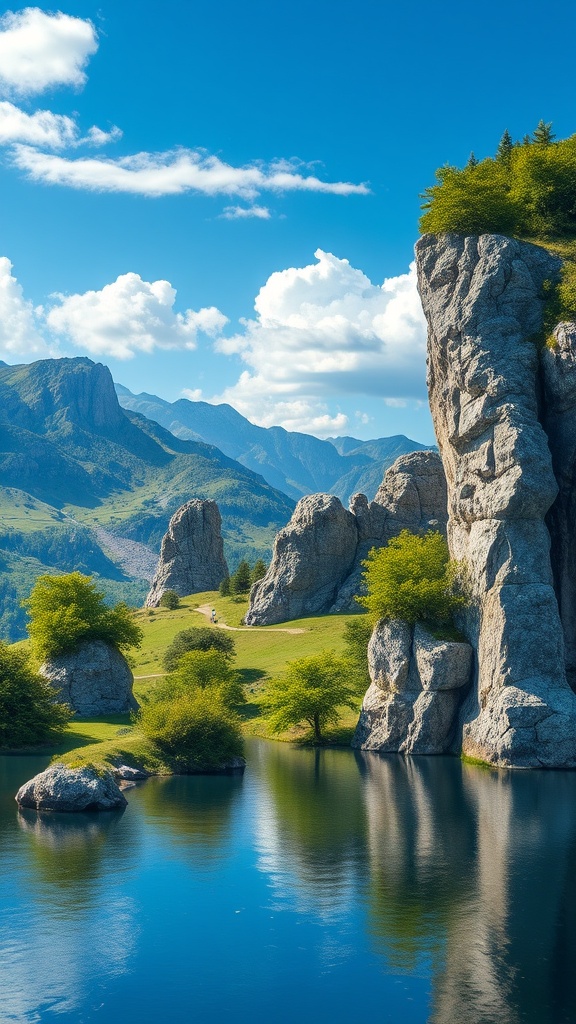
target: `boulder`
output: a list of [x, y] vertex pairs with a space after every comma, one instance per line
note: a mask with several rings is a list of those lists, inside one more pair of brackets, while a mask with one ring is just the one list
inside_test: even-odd
[[[471, 600], [459, 623], [475, 650], [477, 668], [474, 686], [462, 712], [462, 752], [500, 766], [537, 767], [576, 766], [576, 698], [568, 685], [564, 662], [564, 641], [550, 560], [550, 537], [545, 520], [559, 493], [547, 438], [539, 418], [539, 350], [535, 340], [542, 328], [544, 281], [558, 278], [559, 260], [539, 247], [495, 235], [472, 236], [425, 236], [416, 244], [419, 288], [428, 325], [428, 385], [431, 410], [448, 486], [448, 542], [453, 558], [465, 560]], [[558, 390], [551, 367], [547, 378], [553, 391]]]
[[359, 608], [353, 597], [361, 591], [362, 564], [372, 547], [381, 547], [405, 528], [415, 532], [428, 529], [445, 531], [447, 515], [446, 506], [446, 486], [440, 457], [433, 451], [420, 451], [401, 456], [387, 471], [374, 501], [370, 502], [361, 493], [353, 496], [348, 512], [336, 497], [329, 495], [312, 495], [300, 500], [288, 525], [277, 535], [272, 562], [265, 577], [253, 587], [245, 622], [250, 625], [266, 625], [317, 613], [355, 611]]
[[466, 643], [436, 640], [421, 626], [412, 627], [401, 621], [381, 620], [374, 629], [368, 647], [368, 661], [371, 684], [364, 698], [358, 724], [352, 742], [353, 747], [385, 753], [402, 752], [413, 754], [439, 754], [449, 751], [457, 726], [458, 711], [463, 695], [471, 680], [472, 648]]
[[39, 671], [55, 689], [58, 700], [69, 705], [81, 717], [92, 717], [107, 714], [120, 714], [139, 709], [133, 694], [133, 675], [126, 659], [117, 648], [100, 640], [86, 641], [72, 652], [53, 657], [42, 664]]
[[20, 807], [39, 810], [67, 812], [98, 811], [124, 808], [127, 802], [109, 770], [99, 773], [93, 767], [70, 768], [61, 763], [55, 763], [23, 785], [18, 791], [15, 798]]
[[223, 541], [221, 533], [221, 517], [216, 501], [193, 499], [179, 508], [171, 518], [168, 530], [162, 541], [160, 558], [152, 584], [145, 603], [146, 607], [156, 608], [165, 590], [173, 590], [181, 597], [202, 591], [216, 590], [229, 573], [223, 550]]
[[244, 621], [249, 625], [268, 625], [313, 614], [328, 608], [333, 602], [340, 586], [352, 568], [358, 543], [358, 532], [355, 518], [334, 495], [318, 494], [304, 497], [299, 501], [288, 525], [280, 531], [275, 539], [273, 557], [266, 575], [253, 586], [250, 596], [250, 605]]

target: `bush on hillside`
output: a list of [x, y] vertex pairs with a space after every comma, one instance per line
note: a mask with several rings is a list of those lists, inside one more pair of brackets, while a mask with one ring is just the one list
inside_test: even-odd
[[32, 670], [24, 653], [0, 641], [0, 748], [11, 749], [57, 741], [62, 735], [71, 717], [70, 708], [66, 705], [55, 702], [55, 692], [48, 682]]
[[212, 692], [199, 690], [193, 693], [178, 693], [174, 697], [150, 702], [143, 707], [138, 717], [138, 724], [147, 738], [176, 769], [183, 772], [197, 772], [218, 770], [233, 758], [242, 755], [243, 745], [239, 721]]
[[174, 590], [168, 589], [163, 592], [160, 599], [160, 606], [167, 609], [172, 610], [179, 608], [180, 604], [180, 597]]
[[126, 604], [120, 603], [110, 609], [104, 603], [104, 594], [96, 589], [96, 585], [90, 577], [76, 572], [61, 576], [43, 575], [38, 578], [29, 597], [23, 604], [27, 609], [30, 618], [28, 629], [35, 655], [42, 659], [65, 653], [76, 649], [81, 643], [91, 640], [101, 640], [123, 650], [141, 644], [143, 634]]
[[438, 532], [430, 531], [423, 535], [417, 535], [404, 530], [384, 547], [371, 550], [367, 560], [363, 562], [365, 569], [363, 576], [366, 588], [366, 596], [358, 597], [357, 601], [366, 607], [375, 619], [399, 619], [414, 624], [419, 621], [435, 626], [451, 622], [453, 612], [465, 603], [464, 597], [456, 592], [455, 586], [459, 565], [450, 561], [446, 539]]
[[183, 654], [179, 660], [176, 669], [167, 676], [156, 690], [152, 700], [161, 699], [178, 694], [192, 694], [199, 690], [209, 690], [218, 697], [227, 708], [232, 709], [245, 703], [245, 696], [240, 674], [232, 669], [225, 654], [215, 649], [205, 651], [197, 650]]
[[180, 658], [185, 654], [191, 651], [202, 651], [215, 650], [221, 652], [229, 661], [235, 657], [235, 647], [233, 638], [225, 631], [208, 627], [194, 627], [178, 632], [164, 654], [163, 661], [163, 667], [168, 672], [172, 672], [177, 668]]

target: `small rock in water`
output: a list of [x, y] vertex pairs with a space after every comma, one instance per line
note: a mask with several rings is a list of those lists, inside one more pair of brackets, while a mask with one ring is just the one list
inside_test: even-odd
[[15, 798], [20, 807], [63, 812], [77, 812], [97, 810], [108, 810], [125, 807], [127, 802], [110, 772], [106, 771], [101, 774], [91, 767], [70, 768], [60, 762], [51, 765], [43, 772], [35, 776], [20, 788]]

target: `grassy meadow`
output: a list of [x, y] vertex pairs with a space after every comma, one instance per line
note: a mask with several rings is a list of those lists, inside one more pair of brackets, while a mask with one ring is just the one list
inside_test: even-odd
[[[178, 609], [141, 609], [135, 613], [144, 635], [141, 647], [129, 656], [134, 676], [134, 694], [139, 702], [145, 701], [165, 673], [162, 662], [165, 651], [179, 631], [190, 628], [209, 625], [209, 619], [197, 609], [203, 606], [216, 609], [218, 624], [211, 628], [231, 627], [236, 650], [234, 668], [240, 673], [245, 686], [247, 702], [241, 711], [244, 733], [248, 735], [271, 738], [259, 705], [259, 698], [265, 689], [268, 680], [283, 673], [289, 661], [330, 649], [339, 655], [343, 653], [345, 624], [355, 615], [331, 615], [315, 616], [267, 627], [242, 627], [241, 621], [247, 609], [247, 599], [223, 598], [216, 592], [206, 592], [182, 599]], [[127, 763], [144, 764], [150, 770], [162, 772], [165, 766], [152, 754], [136, 726], [131, 723], [129, 715], [107, 717], [97, 720], [73, 720], [68, 727], [65, 742], [54, 750], [54, 758], [75, 765], [90, 763], [101, 764], [120, 759]], [[326, 729], [326, 742], [334, 744], [348, 744], [358, 717], [357, 711], [343, 709], [339, 726]], [[287, 741], [309, 742], [310, 734], [306, 727], [292, 729], [272, 738]], [[362, 697], [358, 695], [358, 712]]]

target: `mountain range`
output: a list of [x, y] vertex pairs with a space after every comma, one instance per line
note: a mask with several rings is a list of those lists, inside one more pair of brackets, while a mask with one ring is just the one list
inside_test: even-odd
[[339, 437], [322, 440], [305, 433], [288, 431], [278, 426], [263, 428], [252, 423], [228, 404], [215, 405], [183, 399], [170, 403], [156, 396], [144, 393], [135, 395], [122, 385], [115, 384], [119, 402], [125, 410], [137, 412], [157, 422], [182, 439], [201, 441], [216, 446], [225, 454], [247, 468], [262, 475], [271, 485], [296, 500], [307, 494], [321, 492], [336, 494], [346, 505], [354, 493], [360, 491], [373, 498], [382, 480], [383, 473], [400, 455], [429, 447], [401, 435], [365, 441], [350, 437]]
[[0, 363], [0, 638], [17, 639], [24, 634], [25, 614], [20, 603], [40, 573], [80, 571], [95, 575], [108, 598], [141, 604], [156, 563], [161, 539], [173, 512], [192, 496], [217, 500], [222, 516], [226, 556], [232, 570], [241, 558], [269, 557], [275, 534], [291, 517], [296, 497], [319, 490], [330, 491], [345, 499], [360, 486], [371, 496], [379, 484], [384, 470], [400, 453], [423, 447], [402, 437], [363, 442], [348, 437], [322, 441], [309, 435], [255, 426], [230, 407], [183, 400], [172, 404], [150, 395], [135, 396], [114, 382], [107, 367], [83, 357], [45, 360], [13, 367]]

